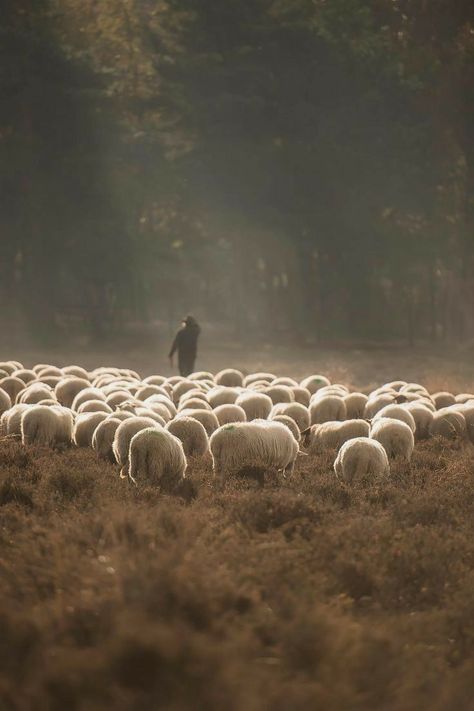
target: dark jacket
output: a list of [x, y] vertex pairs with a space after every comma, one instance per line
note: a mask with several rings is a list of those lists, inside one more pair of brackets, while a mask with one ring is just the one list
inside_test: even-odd
[[169, 355], [171, 358], [177, 350], [179, 360], [188, 362], [196, 360], [197, 350], [197, 342], [201, 330], [197, 322], [193, 321], [194, 322], [186, 322], [177, 332], [172, 345]]

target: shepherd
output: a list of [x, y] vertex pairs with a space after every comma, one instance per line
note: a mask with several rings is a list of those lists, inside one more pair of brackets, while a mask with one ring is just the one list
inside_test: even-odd
[[169, 355], [169, 360], [173, 368], [173, 356], [177, 350], [178, 355], [178, 366], [180, 375], [185, 377], [194, 371], [195, 362], [197, 354], [197, 343], [201, 330], [196, 320], [192, 315], [188, 315], [182, 322], [181, 326], [174, 339]]

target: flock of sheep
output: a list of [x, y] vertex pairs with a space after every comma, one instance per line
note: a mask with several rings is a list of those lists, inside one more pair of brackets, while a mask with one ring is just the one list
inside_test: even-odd
[[367, 394], [351, 392], [344, 385], [332, 383], [323, 375], [312, 375], [300, 381], [267, 373], [244, 374], [234, 369], [225, 369], [214, 375], [208, 372], [196, 372], [186, 378], [155, 375], [143, 379], [133, 370], [102, 366], [90, 372], [79, 366], [58, 367], [40, 363], [29, 370], [17, 361], [0, 362], [0, 437], [21, 438], [23, 445], [93, 447], [98, 457], [118, 464], [121, 478], [157, 485], [164, 491], [178, 491], [185, 478], [188, 460], [211, 454], [214, 477], [221, 486], [229, 476], [250, 472], [263, 484], [264, 471], [279, 472], [282, 478], [292, 474], [298, 455], [312, 455], [326, 451], [334, 453], [334, 472], [347, 483], [356, 479], [386, 477], [390, 471], [390, 460], [399, 457], [410, 463], [415, 442], [434, 436], [474, 443], [474, 394], [430, 393], [420, 384], [401, 381], [390, 382]]

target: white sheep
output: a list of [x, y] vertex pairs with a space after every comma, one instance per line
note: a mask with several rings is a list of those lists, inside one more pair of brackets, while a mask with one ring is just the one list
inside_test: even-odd
[[310, 425], [310, 415], [307, 407], [298, 403], [293, 402], [291, 403], [281, 403], [275, 404], [270, 413], [270, 419], [274, 419], [274, 416], [279, 415], [285, 415], [291, 417], [296, 423], [300, 432], [306, 430]]
[[334, 470], [337, 477], [348, 483], [370, 477], [371, 479], [388, 477], [390, 473], [390, 468], [387, 454], [383, 446], [376, 440], [364, 437], [359, 437], [349, 440], [343, 444], [338, 454], [334, 464]]
[[26, 385], [33, 381], [36, 381], [38, 378], [37, 374], [33, 370], [25, 369], [18, 369], [12, 373], [12, 376], [17, 378], [23, 381], [25, 385]]
[[276, 377], [274, 374], [262, 372], [258, 372], [256, 373], [249, 374], [244, 378], [243, 385], [246, 389], [248, 387], [252, 384], [258, 381], [264, 381], [270, 384]]
[[306, 388], [312, 395], [316, 392], [321, 388], [330, 385], [330, 380], [324, 376], [320, 375], [312, 375], [307, 377], [300, 382], [301, 387]]
[[415, 401], [405, 403], [402, 407], [406, 408], [411, 414], [416, 424], [415, 441], [421, 441], [429, 438], [431, 424], [433, 420], [433, 411], [423, 403]]
[[17, 397], [17, 402], [25, 404], [36, 404], [42, 400], [51, 398], [53, 391], [49, 386], [42, 384], [33, 382], [32, 384], [27, 386], [24, 390], [19, 393]]
[[113, 412], [113, 408], [108, 405], [105, 401], [100, 400], [88, 400], [80, 404], [76, 410], [77, 414], [81, 414], [87, 412], [105, 412], [109, 414]]
[[393, 404], [391, 405], [387, 405], [377, 412], [372, 421], [374, 422], [381, 418], [390, 418], [399, 420], [405, 422], [410, 428], [415, 435], [416, 429], [416, 423], [414, 417], [407, 408], [400, 405]]
[[113, 418], [122, 421], [129, 419], [134, 416], [134, 414], [127, 411], [121, 410], [116, 410], [110, 415], [109, 415], [107, 419]]
[[72, 410], [77, 412], [80, 405], [88, 401], [97, 400], [101, 400], [105, 402], [106, 398], [105, 394], [101, 390], [93, 387], [89, 387], [82, 390], [75, 396], [71, 406]]
[[162, 386], [165, 382], [166, 384], [166, 377], [157, 375], [152, 375], [143, 379], [142, 383], [147, 384]]
[[219, 422], [214, 412], [202, 409], [185, 409], [178, 414], [176, 419], [183, 417], [191, 417], [195, 419], [203, 425], [209, 437], [219, 426]]
[[386, 406], [394, 403], [396, 395], [388, 394], [380, 394], [374, 397], [369, 397], [364, 409], [364, 419], [372, 419], [380, 410]]
[[248, 421], [259, 419], [267, 419], [273, 406], [273, 402], [269, 396], [262, 393], [254, 392], [245, 392], [241, 394], [234, 403], [244, 409]]
[[99, 423], [94, 431], [92, 439], [92, 447], [99, 458], [106, 460], [112, 463], [116, 462], [112, 446], [116, 430], [122, 421], [117, 418], [111, 417]]
[[180, 417], [166, 424], [165, 429], [181, 441], [185, 455], [192, 457], [199, 457], [205, 455], [208, 451], [209, 445], [209, 441], [207, 433], [203, 425], [197, 419], [190, 417]]
[[12, 403], [15, 403], [18, 395], [24, 388], [24, 383], [19, 379], [11, 376], [7, 376], [0, 380], [0, 389], [7, 393], [10, 397]]
[[195, 389], [198, 385], [198, 381], [193, 381], [186, 379], [177, 383], [173, 388], [173, 401], [176, 405], [179, 401], [181, 396], [186, 392], [192, 389]]
[[401, 457], [410, 462], [414, 447], [414, 435], [412, 429], [406, 423], [396, 419], [388, 418], [381, 418], [372, 422], [370, 434], [370, 438], [379, 442], [385, 449], [389, 458]]
[[165, 406], [168, 410], [171, 417], [175, 417], [177, 413], [177, 407], [170, 399], [165, 397], [161, 395], [153, 395], [146, 399], [143, 404], [147, 407], [152, 407], [157, 404], [161, 404]]
[[303, 433], [304, 443], [307, 448], [309, 454], [315, 455], [327, 450], [339, 450], [342, 445], [348, 440], [362, 437], [369, 437], [370, 428], [369, 423], [361, 419], [351, 419], [344, 421], [330, 421], [319, 424], [313, 425], [310, 429]]
[[153, 419], [145, 417], [133, 417], [126, 420], [122, 421], [116, 430], [112, 446], [114, 456], [118, 464], [123, 467], [127, 464], [130, 444], [132, 437], [140, 431], [147, 428], [153, 427], [163, 429]]
[[72, 415], [63, 408], [36, 405], [23, 412], [21, 419], [21, 432], [23, 445], [29, 445], [34, 444], [47, 446], [51, 446], [62, 443], [67, 444], [71, 443], [72, 427]]
[[311, 425], [318, 424], [329, 421], [345, 420], [347, 416], [346, 406], [342, 397], [334, 395], [327, 395], [316, 399], [311, 402], [309, 407], [310, 421]]
[[294, 419], [286, 415], [276, 415], [272, 417], [272, 421], [279, 422], [287, 427], [290, 431], [294, 437], [297, 442], [300, 443], [302, 436], [299, 428]]
[[466, 420], [463, 414], [450, 407], [446, 407], [436, 411], [433, 415], [433, 420], [430, 427], [430, 436], [441, 436], [447, 439], [464, 439], [467, 433]]
[[214, 408], [214, 412], [219, 422], [220, 426], [234, 422], [243, 422], [247, 421], [246, 414], [242, 407], [234, 404], [223, 404], [225, 405], [220, 405]]
[[2, 435], [7, 435], [16, 437], [21, 436], [21, 419], [24, 412], [28, 409], [32, 407], [32, 405], [24, 404], [16, 404], [2, 414], [0, 418]]
[[64, 406], [71, 408], [73, 402], [78, 393], [87, 388], [90, 388], [90, 384], [87, 379], [70, 376], [66, 377], [62, 377], [56, 385], [55, 388], [55, 395], [58, 401]]
[[178, 407], [178, 413], [186, 409], [202, 409], [210, 411], [213, 409], [209, 403], [199, 398], [191, 398], [181, 403]]
[[295, 397], [292, 388], [286, 385], [273, 385], [273, 384], [268, 387], [263, 388], [261, 392], [269, 396], [272, 401], [273, 405], [281, 403], [289, 403], [294, 402]]
[[229, 368], [220, 371], [216, 374], [215, 379], [215, 384], [229, 387], [242, 387], [243, 383], [244, 377], [241, 371], [234, 369]]
[[93, 434], [98, 424], [108, 418], [107, 413], [103, 412], [96, 412], [94, 413], [84, 413], [78, 416], [74, 425], [73, 436], [73, 440], [77, 447], [91, 447]]
[[164, 491], [171, 493], [177, 490], [180, 484], [184, 479], [187, 466], [187, 460], [180, 440], [169, 432], [163, 429], [147, 428], [134, 435], [130, 443], [128, 467], [122, 467], [121, 476], [126, 476], [126, 472], [133, 483], [143, 483], [157, 485]]
[[451, 393], [443, 391], [434, 393], [431, 397], [435, 405], [437, 410], [445, 408], [455, 404], [456, 400], [455, 396]]
[[343, 398], [346, 408], [346, 415], [348, 419], [360, 419], [364, 417], [364, 412], [366, 404], [367, 404], [368, 398], [365, 394], [358, 392], [354, 392], [346, 395]]
[[10, 396], [7, 392], [2, 389], [0, 389], [0, 415], [4, 412], [10, 409], [12, 405], [12, 402]]
[[63, 375], [69, 375], [87, 380], [89, 380], [89, 375], [87, 371], [83, 367], [75, 365], [69, 365], [61, 368]]
[[296, 386], [291, 388], [292, 394], [293, 392], [294, 401], [304, 405], [305, 407], [309, 407], [311, 395], [307, 389], [300, 386]]
[[[464, 404], [469, 402], [470, 400], [474, 405], [474, 394], [470, 393], [461, 393], [457, 395], [456, 395], [455, 399], [456, 403]], [[1, 381], [0, 383], [0, 388], [1, 386]]]
[[237, 399], [242, 392], [241, 388], [218, 386], [211, 389], [207, 394], [207, 399], [213, 409], [221, 405], [231, 404], [235, 404]]
[[257, 476], [262, 486], [264, 470], [275, 469], [285, 474], [292, 473], [299, 450], [298, 443], [286, 426], [279, 422], [264, 420], [254, 420], [253, 422], [229, 424], [219, 428], [210, 438], [210, 447], [213, 463], [213, 473], [222, 486], [227, 478], [249, 468]]

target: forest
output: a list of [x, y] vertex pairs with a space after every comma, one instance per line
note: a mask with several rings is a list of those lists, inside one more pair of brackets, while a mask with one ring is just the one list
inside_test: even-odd
[[93, 339], [106, 339], [129, 324], [173, 323], [190, 310], [205, 322], [226, 324], [239, 338], [258, 334], [301, 343], [342, 339], [414, 342], [466, 343], [474, 337], [474, 5], [469, 0], [195, 0], [13, 0], [3, 3], [0, 54], [0, 276], [1, 328], [26, 332], [38, 340], [79, 332]]

